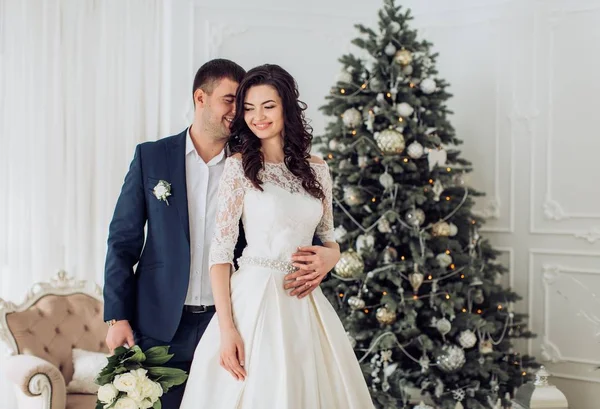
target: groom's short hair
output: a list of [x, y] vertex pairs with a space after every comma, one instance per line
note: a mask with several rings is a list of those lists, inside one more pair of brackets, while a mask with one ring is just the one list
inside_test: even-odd
[[194, 79], [192, 96], [199, 87], [205, 92], [210, 95], [214, 90], [220, 80], [227, 78], [233, 81], [240, 83], [246, 74], [246, 71], [241, 66], [234, 62], [226, 59], [214, 59], [207, 62], [200, 67], [197, 72]]

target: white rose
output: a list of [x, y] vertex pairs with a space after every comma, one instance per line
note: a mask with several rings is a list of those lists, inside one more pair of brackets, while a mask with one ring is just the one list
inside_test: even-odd
[[154, 403], [152, 402], [148, 399], [144, 399], [144, 400], [138, 402], [138, 405], [140, 409], [148, 409], [153, 407]]
[[151, 386], [147, 386], [150, 381], [146, 376], [147, 370], [140, 368], [129, 372], [136, 378], [136, 384], [134, 389], [127, 392], [127, 396], [138, 402], [142, 401], [145, 398], [151, 393]]
[[147, 370], [142, 368], [140, 368], [129, 372], [132, 374], [137, 377], [139, 381], [144, 381], [142, 380], [148, 379], [146, 373], [147, 375]]
[[152, 402], [154, 402], [160, 398], [163, 394], [163, 390], [161, 385], [160, 384], [160, 383], [155, 382], [151, 382], [152, 384], [152, 392], [150, 396], [148, 397], [150, 398]]
[[165, 186], [163, 185], [156, 185], [154, 189], [154, 193], [156, 197], [160, 197], [164, 196], [167, 192], [167, 190]]
[[119, 392], [113, 384], [106, 384], [99, 387], [97, 395], [99, 400], [103, 403], [109, 404], [113, 402], [116, 397], [118, 396]]
[[117, 375], [114, 380], [113, 383], [117, 390], [128, 393], [135, 390], [136, 388], [138, 378], [131, 373], [124, 373], [126, 374]]
[[154, 388], [153, 384], [155, 383], [146, 377], [142, 378], [144, 379], [139, 379], [138, 383], [138, 387], [136, 389], [137, 394], [136, 395], [137, 397], [130, 395], [129, 396], [137, 400], [140, 400], [151, 397], [154, 392]]
[[113, 407], [113, 409], [138, 409], [138, 406], [136, 402], [132, 399], [128, 397], [123, 397], [119, 399]]

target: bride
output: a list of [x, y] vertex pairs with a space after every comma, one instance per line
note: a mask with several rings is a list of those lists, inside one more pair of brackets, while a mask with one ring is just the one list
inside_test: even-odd
[[[241, 141], [240, 152], [227, 159], [219, 187], [216, 227], [210, 253], [210, 272], [217, 314], [213, 318], [196, 349], [181, 408], [186, 409], [372, 409], [373, 405], [361, 369], [338, 316], [319, 288], [304, 298], [290, 297], [284, 289], [284, 276], [296, 269], [289, 261], [298, 247], [310, 245], [315, 232], [326, 247], [340, 249], [333, 239], [332, 183], [327, 163], [310, 155], [311, 130], [304, 119], [305, 104], [298, 100], [297, 86], [290, 74], [277, 65], [263, 65], [250, 70], [238, 89], [232, 135], [238, 135]], [[241, 218], [248, 244], [238, 261], [239, 269], [233, 273], [233, 254]]]

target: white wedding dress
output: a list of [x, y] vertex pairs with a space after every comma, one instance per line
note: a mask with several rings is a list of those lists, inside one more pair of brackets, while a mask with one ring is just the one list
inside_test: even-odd
[[210, 253], [210, 265], [231, 262], [238, 234], [238, 224], [241, 216], [248, 244], [239, 260], [240, 267], [231, 277], [231, 298], [234, 321], [244, 343], [247, 377], [244, 381], [238, 381], [220, 365], [220, 332], [216, 313], [196, 349], [181, 409], [372, 409], [373, 405], [361, 369], [339, 318], [319, 287], [310, 296], [299, 299], [284, 289], [284, 275], [294, 270], [289, 261], [298, 246], [310, 246], [315, 232], [323, 242], [333, 241], [332, 185], [327, 164], [311, 164], [326, 196], [324, 202], [309, 195], [295, 176], [282, 164], [267, 163], [260, 174], [264, 191], [257, 190], [244, 175], [241, 159], [227, 158], [220, 184], [216, 227]]

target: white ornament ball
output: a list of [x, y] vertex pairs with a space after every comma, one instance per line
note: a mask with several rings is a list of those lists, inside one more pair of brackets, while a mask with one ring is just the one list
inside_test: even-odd
[[445, 318], [441, 318], [443, 319], [438, 320], [435, 325], [438, 331], [444, 336], [450, 331], [452, 327], [450, 321]]
[[414, 113], [414, 108], [409, 104], [405, 102], [401, 102], [403, 103], [398, 104], [396, 108], [398, 113], [399, 114], [404, 117], [408, 117]]
[[390, 188], [394, 185], [394, 179], [392, 175], [386, 172], [379, 177], [379, 181], [380, 183], [386, 190]]
[[392, 21], [388, 26], [391, 33], [396, 34], [400, 31], [401, 27], [399, 23], [395, 21]]
[[382, 82], [375, 77], [373, 77], [368, 81], [369, 87], [370, 89], [375, 92], [379, 92], [383, 90]]
[[352, 83], [352, 75], [346, 70], [344, 69], [340, 71], [336, 77], [336, 81], [338, 82], [347, 83]]
[[453, 223], [449, 223], [450, 230], [449, 235], [449, 236], [453, 237], [457, 235], [458, 231], [458, 227], [454, 224]]
[[348, 186], [344, 188], [343, 197], [344, 195], [344, 200], [348, 205], [352, 206], [356, 206], [362, 204], [364, 199], [361, 191], [355, 187], [351, 186]]
[[477, 341], [477, 337], [476, 336], [471, 330], [466, 330], [461, 332], [458, 338], [458, 340], [460, 344], [463, 348], [471, 348], [476, 345]]
[[420, 143], [415, 141], [410, 144], [407, 148], [407, 152], [409, 156], [413, 159], [418, 159], [422, 157], [424, 152], [424, 148], [423, 147]]
[[338, 243], [341, 242], [345, 241], [347, 233], [347, 230], [341, 225], [334, 229], [334, 238]]
[[402, 68], [402, 73], [407, 76], [411, 75], [413, 72], [413, 66], [411, 65], [407, 65]]
[[423, 92], [427, 94], [430, 94], [436, 91], [437, 86], [436, 81], [430, 78], [426, 78], [421, 82], [420, 87]]
[[338, 148], [339, 144], [337, 140], [333, 139], [329, 141], [328, 146], [330, 150], [336, 150]]
[[384, 51], [386, 55], [391, 56], [395, 54], [396, 52], [396, 48], [392, 43], [388, 43], [384, 49]]
[[362, 115], [358, 109], [354, 108], [350, 108], [343, 113], [343, 122], [346, 127], [351, 128], [355, 128], [361, 124], [362, 122]]
[[441, 253], [436, 256], [436, 259], [439, 265], [443, 268], [445, 268], [449, 266], [452, 262], [453, 261], [451, 256], [445, 253]]

